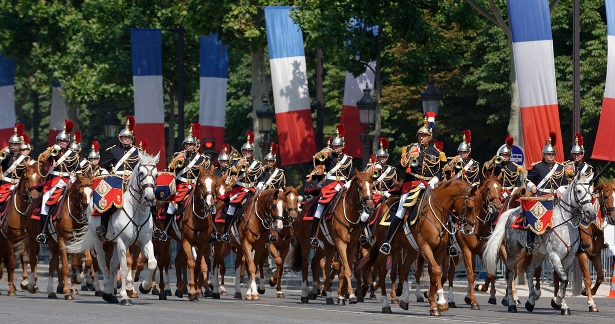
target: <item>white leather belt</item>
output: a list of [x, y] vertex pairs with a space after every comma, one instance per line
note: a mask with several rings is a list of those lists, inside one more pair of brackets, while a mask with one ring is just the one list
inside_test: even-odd
[[52, 175], [64, 177], [70, 177], [70, 173], [64, 172], [53, 171], [49, 173]]
[[124, 175], [126, 171], [126, 175], [131, 175], [132, 173], [132, 171], [126, 170], [122, 170], [118, 171], [115, 171], [115, 174], [118, 175]]
[[237, 181], [236, 184], [244, 187], [245, 188], [250, 188], [254, 186], [251, 184], [241, 182]]
[[190, 179], [182, 177], [180, 177], [176, 178], [176, 179], [184, 183], [190, 183], [188, 184], [196, 183], [196, 179]]
[[[326, 179], [329, 180], [338, 180], [338, 176], [327, 176]], [[346, 181], [346, 178], [342, 176], [340, 176], [339, 179], [339, 181]]]
[[511, 190], [515, 187], [513, 186], [509, 186], [511, 187], [502, 187], [502, 190]]

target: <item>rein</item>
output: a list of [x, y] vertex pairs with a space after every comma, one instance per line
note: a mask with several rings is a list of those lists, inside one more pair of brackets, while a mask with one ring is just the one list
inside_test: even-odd
[[[359, 227], [360, 217], [355, 221], [352, 221], [348, 218], [346, 210], [346, 198], [348, 193], [352, 191], [352, 187], [357, 186], [357, 194], [359, 201], [359, 203], [362, 207], [361, 211], [366, 213], [368, 209], [366, 205], [367, 201], [373, 200], [373, 197], [370, 195], [363, 197], [361, 195], [361, 186], [357, 183], [360, 181], [356, 178], [350, 181], [354, 182], [349, 189], [349, 190], [343, 193], [343, 211], [344, 219], [349, 223], [346, 224], [340, 220], [334, 211], [334, 219], [340, 224], [347, 229], [349, 233], [352, 233], [355, 228]], [[351, 199], [352, 202], [356, 199]], [[361, 215], [358, 212], [357, 215]], [[362, 180], [367, 181], [368, 180]]]

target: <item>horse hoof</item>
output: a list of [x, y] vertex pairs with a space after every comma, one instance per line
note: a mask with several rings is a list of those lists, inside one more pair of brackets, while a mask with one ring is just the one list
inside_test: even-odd
[[382, 307], [382, 313], [387, 314], [392, 314], [392, 310], [390, 306], [385, 306], [387, 307]]
[[551, 307], [556, 310], [561, 310], [561, 305], [557, 305], [553, 299], [551, 299]]
[[220, 299], [220, 293], [213, 293], [212, 298], [215, 299]]
[[257, 301], [261, 299], [259, 294], [254, 294], [253, 296], [252, 294], [252, 299], [253, 301]]
[[361, 302], [363, 302], [363, 298], [362, 297], [352, 297], [350, 298], [349, 299], [349, 304], [357, 304], [359, 302], [359, 298], [361, 299]]
[[301, 297], [301, 302], [305, 304], [309, 303], [310, 298], [308, 297]]
[[377, 298], [375, 294], [373, 293], [371, 293], [369, 297], [370, 300], [376, 300]]
[[58, 299], [56, 293], [49, 293], [48, 295], [48, 299]]
[[117, 297], [116, 296], [112, 296], [111, 301], [109, 303], [115, 304], [119, 303], [119, 301]]
[[593, 305], [595, 306], [589, 306], [589, 312], [599, 312], [598, 308], [596, 307], [598, 306]]
[[70, 289], [71, 296], [72, 295], [79, 295], [79, 290], [75, 289]]
[[213, 298], [214, 294], [212, 291], [206, 291], [203, 293], [203, 297], [206, 298]]
[[357, 297], [357, 302], [365, 303], [364, 302], [364, 297], [358, 296]]
[[96, 291], [96, 289], [93, 284], [90, 284], [86, 283], [86, 287], [91, 291]]
[[160, 295], [160, 292], [157, 288], [153, 288], [151, 292], [152, 295]]
[[422, 303], [424, 302], [424, 298], [422, 296], [418, 296], [416, 300], [418, 302]]
[[131, 299], [122, 299], [120, 302], [121, 305], [124, 306], [133, 306], [133, 301], [132, 303]]
[[346, 304], [346, 300], [345, 298], [341, 299], [343, 298], [338, 298], [337, 301], [338, 305], [343, 306], [347, 305]]
[[582, 291], [582, 295], [585, 296], [587, 296], [587, 290], [585, 287]]
[[472, 300], [468, 297], [466, 297], [468, 296], [464, 297], [464, 301], [467, 305], [471, 305], [472, 304]]
[[228, 294], [228, 292], [226, 291], [221, 291], [220, 295], [223, 296], [227, 296]]
[[172, 292], [171, 289], [166, 289], [165, 292], [166, 296], [172, 296]]
[[400, 308], [404, 309], [402, 310], [407, 310], [409, 309], [409, 305], [408, 302], [402, 301], [400, 301], [399, 304]]
[[480, 306], [477, 304], [471, 304], [471, 309], [474, 310], [480, 310]]
[[497, 301], [495, 297], [490, 297], [488, 301], [489, 304], [496, 305], [497, 303]]
[[561, 309], [561, 315], [571, 315], [570, 309], [568, 308], [564, 309]]
[[246, 300], [250, 300], [250, 302], [253, 298], [251, 294], [246, 294], [245, 299]]
[[242, 295], [241, 292], [236, 292], [234, 296], [235, 299], [242, 299]]
[[447, 302], [446, 304], [437, 304], [437, 309], [441, 311], [441, 312], [445, 312], [449, 310], [449, 306]]
[[175, 294], [175, 296], [179, 298], [183, 298], [183, 293], [178, 289], [176, 289]]
[[508, 312], [513, 313], [517, 313], [517, 309], [516, 305], [509, 305], [508, 308]]
[[244, 278], [242, 275], [240, 278], [240, 283], [243, 284], [244, 282]]
[[130, 298], [138, 298], [138, 294], [133, 290], [127, 290], [127, 296]]
[[88, 287], [86, 286], [81, 286], [81, 291], [89, 291]]
[[113, 297], [113, 295], [102, 292], [101, 295], [101, 296], [105, 301], [110, 302], [112, 297]]
[[150, 293], [152, 288], [151, 287], [147, 289], [143, 288], [143, 284], [142, 282], [139, 286], [139, 291], [143, 294], [148, 294]]
[[326, 298], [326, 305], [334, 305], [334, 303], [333, 298]]
[[102, 291], [95, 291], [95, 292], [94, 296], [98, 297], [102, 297], [103, 294]]
[[264, 289], [257, 288], [258, 295], [259, 294], [264, 294], [265, 293], [265, 289], [263, 288]]
[[274, 278], [270, 278], [269, 281], [270, 288], [271, 287], [275, 287], [276, 283], [273, 279]]
[[28, 290], [27, 284], [20, 283], [20, 287], [22, 291], [24, 291]]
[[188, 294], [188, 289], [189, 288], [185, 287], [182, 289], [182, 293], [184, 294]]
[[509, 306], [509, 303], [507, 299], [505, 298], [503, 298], [501, 302], [502, 305], [505, 306]]
[[530, 304], [529, 301], [526, 301], [525, 306], [526, 310], [530, 311], [528, 312], [533, 312], [535, 305]]
[[[28, 289], [28, 292], [32, 294], [38, 293], [39, 291], [38, 285], [37, 287], [36, 285], [32, 288], [34, 289]], [[64, 291], [60, 292], [61, 293]]]
[[474, 291], [480, 291], [481, 289], [480, 290], [481, 285], [480, 284], [476, 284], [474, 287]]
[[424, 298], [429, 298], [428, 291], [425, 291], [423, 294]]
[[56, 289], [56, 293], [61, 294], [63, 293], [63, 287], [58, 286]]
[[198, 296], [195, 292], [194, 294], [188, 293], [189, 302], [190, 301], [198, 301]]
[[521, 303], [519, 299], [516, 299], [515, 301], [516, 305], [520, 305]]
[[11, 297], [16, 296], [16, 293], [13, 291], [8, 291], [7, 294], [7, 296], [13, 296]]
[[285, 298], [285, 294], [282, 292], [277, 292], [276, 295], [277, 298]]
[[308, 298], [312, 300], [316, 300], [318, 295], [316, 294], [309, 293], [307, 297]]
[[326, 296], [326, 291], [323, 290], [322, 292], [320, 289], [317, 289], [316, 295], [318, 296], [319, 295], [323, 296], [321, 297], [326, 297], [327, 295]]
[[456, 305], [457, 304], [453, 301], [451, 302], [448, 303], [448, 304], [450, 308], [457, 308]]
[[65, 296], [65, 300], [74, 300], [74, 299], [73, 295], [65, 295], [64, 298]]
[[430, 316], [434, 316], [438, 317], [442, 316], [441, 312], [437, 309], [430, 309]]

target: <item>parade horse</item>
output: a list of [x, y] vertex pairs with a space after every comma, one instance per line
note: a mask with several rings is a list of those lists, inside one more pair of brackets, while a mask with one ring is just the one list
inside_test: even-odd
[[[355, 176], [349, 180], [349, 186], [341, 195], [338, 203], [335, 207], [331, 217], [327, 219], [327, 214], [322, 217], [318, 237], [322, 243], [322, 247], [316, 249], [318, 255], [318, 250], [324, 250], [325, 261], [324, 272], [325, 280], [323, 289], [327, 296], [326, 304], [334, 304], [331, 292], [332, 275], [330, 270], [336, 250], [338, 252], [340, 267], [338, 290], [338, 301], [345, 305], [345, 295], [348, 294], [350, 304], [359, 302], [353, 290], [351, 280], [351, 263], [356, 257], [359, 237], [361, 233], [360, 222], [360, 217], [362, 210], [370, 214], [374, 209], [372, 194], [373, 186], [372, 168], [368, 171], [362, 172], [355, 170]], [[312, 220], [305, 220], [304, 216], [316, 202], [319, 196], [315, 196], [306, 203], [297, 221], [295, 246], [288, 258], [294, 270], [302, 270], [301, 299], [302, 303], [308, 303], [310, 292], [307, 279], [308, 275], [309, 255], [311, 248], [310, 241]], [[341, 290], [346, 286], [346, 291]]]
[[[276, 232], [284, 228], [284, 213], [287, 203], [287, 197], [284, 193], [285, 190], [275, 189], [267, 189], [256, 193], [249, 202], [244, 214], [237, 223], [232, 225], [231, 231], [231, 245], [237, 248], [238, 253], [236, 264], [236, 277], [240, 272], [242, 256], [249, 274], [248, 288], [245, 297], [246, 300], [260, 300], [260, 296], [256, 283], [256, 267], [255, 260], [260, 261], [262, 253], [267, 253], [265, 245], [268, 239], [271, 228]], [[214, 288], [214, 296], [218, 295], [220, 291], [220, 285], [218, 281], [219, 264], [214, 264], [214, 269], [212, 277], [212, 284]], [[240, 287], [237, 279], [235, 283], [236, 291], [235, 297], [240, 297], [241, 291], [236, 289]], [[254, 258], [251, 256], [254, 249]]]
[[[416, 221], [409, 225], [407, 220], [409, 213], [404, 216], [404, 221], [393, 236], [391, 254], [397, 253], [401, 249], [405, 249], [408, 254], [399, 271], [401, 280], [402, 294], [399, 306], [404, 310], [408, 309], [408, 297], [409, 292], [407, 279], [410, 267], [420, 252], [428, 263], [428, 270], [430, 277], [430, 289], [428, 298], [430, 303], [430, 316], [440, 316], [442, 311], [448, 311], [448, 304], [444, 297], [441, 279], [441, 266], [446, 256], [446, 252], [449, 236], [455, 234], [449, 227], [459, 222], [461, 229], [469, 233], [473, 230], [476, 219], [476, 215], [472, 213], [475, 204], [474, 195], [479, 186], [473, 186], [462, 180], [451, 180], [443, 182], [434, 190], [426, 189], [422, 203], [417, 211]], [[381, 289], [382, 313], [391, 313], [391, 308], [388, 302], [385, 283], [386, 263], [386, 257], [379, 257], [379, 248], [384, 242], [384, 237], [377, 235], [375, 244], [370, 251], [369, 255], [361, 260], [359, 267], [363, 269], [371, 267], [378, 261], [380, 275], [378, 285]], [[400, 200], [396, 197], [385, 201], [385, 208], [380, 212], [388, 212]], [[458, 219], [454, 220], [449, 217], [455, 209]], [[438, 298], [437, 303], [435, 297], [436, 293]]]
[[[475, 193], [474, 200], [474, 209], [472, 212], [476, 217], [477, 221], [474, 228], [471, 232], [466, 232], [462, 230], [456, 232], [453, 242], [458, 244], [450, 244], [454, 248], [462, 255], [467, 275], [468, 287], [468, 291], [464, 299], [465, 303], [471, 306], [471, 309], [476, 310], [480, 309], [475, 297], [474, 290], [475, 273], [474, 272], [474, 260], [477, 255], [482, 258], [483, 247], [491, 233], [491, 225], [497, 216], [502, 207], [501, 197], [502, 187], [500, 182], [501, 177], [490, 176], [490, 177], [482, 181]], [[455, 308], [453, 289], [454, 279], [456, 268], [459, 264], [460, 259], [459, 255], [455, 256], [451, 256], [443, 263], [443, 272], [442, 283], [449, 281], [448, 302], [450, 308]], [[418, 301], [423, 298], [420, 292], [420, 278], [422, 274], [424, 259], [419, 256], [415, 273], [416, 287], [416, 296]]]
[[[120, 293], [122, 305], [133, 305], [132, 300], [127, 296], [126, 281], [130, 270], [127, 265], [126, 254], [129, 247], [134, 244], [138, 245], [140, 249], [147, 259], [149, 271], [148, 275], [139, 287], [140, 293], [147, 294], [151, 290], [152, 278], [157, 262], [155, 258], [152, 243], [153, 219], [150, 207], [155, 204], [155, 196], [154, 191], [158, 172], [156, 166], [158, 162], [160, 153], [154, 157], [144, 152], [140, 152], [138, 162], [128, 180], [127, 188], [123, 194], [122, 208], [115, 210], [111, 215], [105, 240], [115, 242], [115, 248], [108, 267], [109, 271], [105, 275], [102, 298], [109, 303], [118, 303], [117, 297], [113, 295], [115, 273], [114, 269], [120, 268], [121, 286]], [[100, 217], [91, 215], [93, 208], [93, 199], [88, 206], [88, 225], [84, 227], [73, 240], [69, 241], [66, 247], [68, 253], [79, 253], [94, 246], [99, 264], [102, 268], [107, 265], [103, 246], [103, 242], [99, 240], [95, 230], [101, 223]]]
[[[40, 173], [38, 163], [31, 164], [23, 163], [24, 169], [19, 178], [19, 183], [14, 189], [11, 197], [8, 199], [5, 213], [0, 228], [0, 256], [3, 256], [7, 270], [8, 288], [8, 296], [15, 296], [14, 277], [15, 266], [14, 245], [23, 242], [27, 242], [28, 230], [31, 222], [30, 215], [34, 207], [33, 201], [40, 196], [37, 189], [41, 184], [44, 179]], [[21, 286], [33, 293], [38, 292], [38, 287], [34, 286], [28, 287], [25, 282], [28, 276], [24, 276]], [[22, 255], [29, 254], [27, 250]], [[24, 268], [24, 272], [28, 271]], [[34, 280], [38, 279], [35, 276]]]
[[[529, 297], [524, 307], [529, 311], [533, 311], [538, 296], [535, 290], [532, 276], [545, 258], [548, 259], [559, 276], [560, 289], [557, 296], [551, 302], [553, 308], [560, 309], [562, 315], [570, 315], [570, 311], [565, 301], [565, 291], [568, 284], [568, 273], [570, 269], [579, 245], [579, 232], [578, 228], [581, 218], [591, 216], [595, 211], [593, 206], [590, 188], [593, 172], [586, 174], [579, 173], [565, 191], [560, 199], [554, 204], [552, 214], [552, 226], [541, 235], [531, 255], [526, 254], [524, 247], [527, 243], [527, 237], [526, 230], [515, 229], [511, 227], [520, 211], [521, 207], [510, 210], [501, 215], [492, 235], [489, 239], [483, 253], [483, 257], [489, 273], [495, 274], [500, 247], [504, 240], [507, 258], [505, 275], [508, 291], [512, 291], [512, 284], [515, 270], [519, 273], [525, 271], [528, 281]], [[517, 313], [517, 306], [512, 294], [508, 294], [508, 312]]]

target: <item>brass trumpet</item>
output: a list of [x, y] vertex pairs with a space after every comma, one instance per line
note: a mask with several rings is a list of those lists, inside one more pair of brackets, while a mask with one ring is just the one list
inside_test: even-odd
[[379, 178], [382, 173], [381, 169], [374, 169], [373, 172], [372, 177], [375, 178]]
[[319, 162], [324, 162], [328, 157], [330, 153], [331, 152], [324, 150], [322, 150], [316, 154], [315, 157]]
[[419, 162], [417, 158], [411, 158], [410, 161], [410, 165], [411, 167], [415, 167], [419, 165]]
[[7, 155], [6, 151], [2, 150], [1, 152], [0, 150], [0, 161], [1, 161], [5, 159], [6, 159]]
[[462, 169], [463, 167], [463, 163], [461, 159], [457, 159], [454, 163], [454, 167], [457, 169]]
[[495, 156], [494, 159], [494, 163], [498, 164], [498, 165], [502, 163], [504, 161], [502, 157], [500, 156]]
[[51, 148], [50, 153], [51, 156], [57, 156], [59, 154], [61, 147], [57, 145], [53, 145]]
[[183, 168], [184, 164], [184, 159], [179, 159], [176, 163], [176, 168], [180, 169]]

